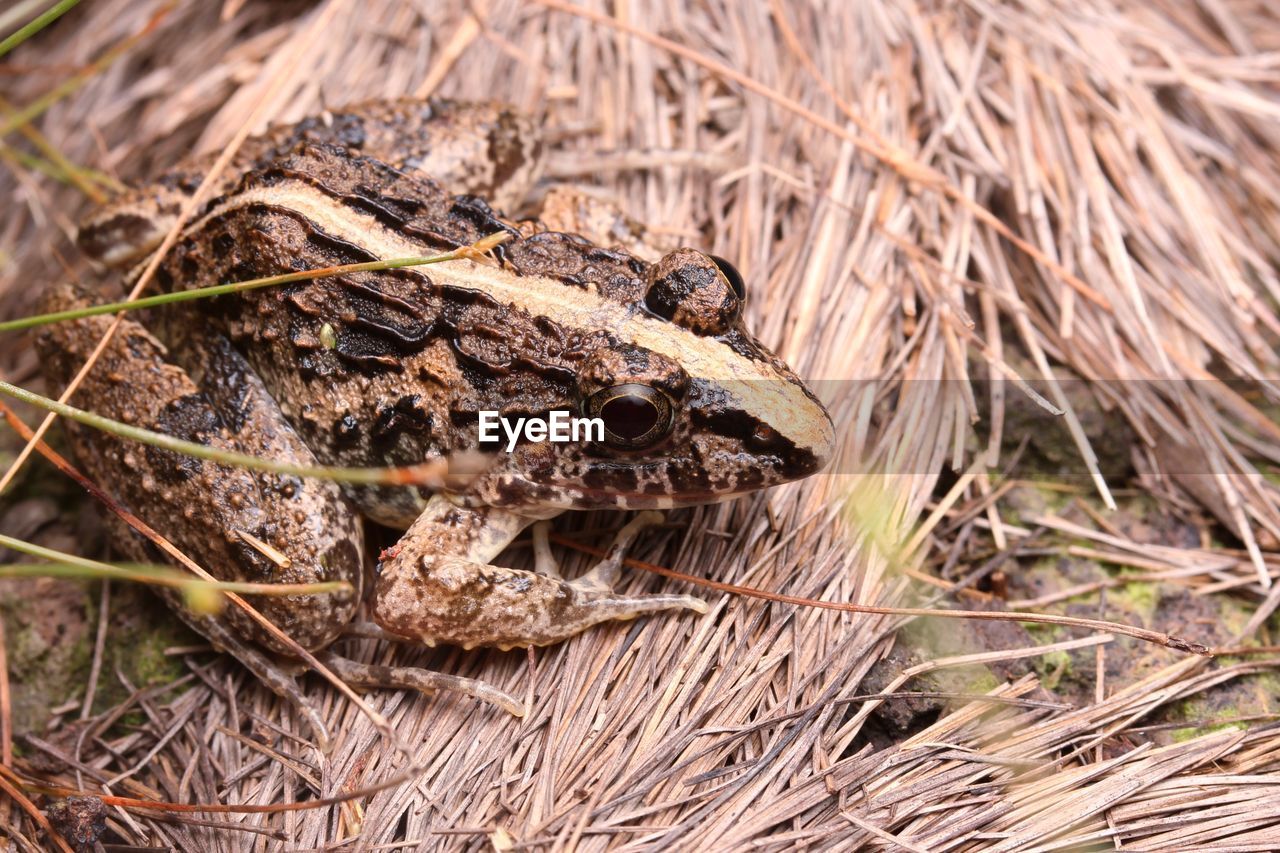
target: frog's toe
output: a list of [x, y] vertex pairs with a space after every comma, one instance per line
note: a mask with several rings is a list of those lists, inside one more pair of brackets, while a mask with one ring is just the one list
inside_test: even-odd
[[509, 694], [482, 681], [413, 667], [377, 665], [358, 662], [340, 656], [332, 652], [326, 651], [317, 655], [336, 675], [349, 685], [355, 687], [377, 687], [414, 690], [425, 693], [448, 691], [473, 697], [497, 706], [518, 717], [524, 717], [526, 710], [524, 704]]
[[610, 592], [619, 579], [623, 560], [638, 534], [645, 529], [662, 523], [664, 515], [652, 509], [636, 514], [617, 534], [605, 558], [592, 569], [573, 583], [574, 587], [584, 592]]
[[[558, 632], [563, 634], [550, 641], [555, 642], [578, 633], [603, 622], [631, 620], [640, 616], [668, 610], [691, 610], [701, 615], [708, 612], [709, 607], [705, 601], [694, 596], [678, 594], [664, 594], [629, 596], [617, 595], [610, 592], [602, 593], [594, 584], [583, 585], [583, 578], [563, 584], [564, 588], [573, 591], [573, 603], [564, 607], [556, 622]], [[504, 648], [545, 644], [541, 642], [515, 643]]]
[[196, 616], [185, 610], [179, 610], [180, 615], [191, 627], [206, 637], [219, 649], [229, 653], [251, 672], [263, 685], [293, 706], [303, 718], [316, 741], [317, 748], [323, 753], [327, 753], [331, 742], [328, 731], [320, 714], [307, 697], [295, 678], [277, 661], [264, 654], [258, 646], [245, 640], [236, 632], [230, 629], [224, 620], [206, 616]]
[[535, 571], [539, 574], [559, 580], [561, 576], [558, 563], [551, 550], [549, 542], [550, 521], [543, 520], [535, 523], [531, 529], [532, 542], [535, 564]]

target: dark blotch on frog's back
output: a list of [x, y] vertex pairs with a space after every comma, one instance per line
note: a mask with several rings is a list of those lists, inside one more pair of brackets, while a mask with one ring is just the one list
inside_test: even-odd
[[367, 138], [367, 133], [365, 128], [366, 116], [351, 112], [341, 112], [318, 116], [308, 117], [289, 128], [288, 140], [282, 139], [274, 144], [278, 145], [305, 140], [314, 141], [335, 141], [353, 150], [358, 150], [363, 147]]
[[[157, 415], [152, 429], [173, 437], [200, 444], [210, 444], [226, 425], [200, 392], [172, 399]], [[148, 445], [142, 451], [147, 454], [151, 469], [159, 473], [167, 474], [178, 480], [186, 480], [199, 475], [207, 463], [194, 457]]]
[[370, 432], [375, 445], [384, 447], [395, 443], [403, 433], [412, 433], [425, 440], [433, 433], [435, 425], [433, 415], [422, 405], [421, 396], [417, 394], [409, 394], [401, 397], [392, 403], [383, 402], [378, 407], [375, 421]]
[[[475, 229], [472, 233], [477, 235], [456, 245], [462, 245], [484, 236], [504, 232], [515, 236], [517, 232], [509, 225], [500, 219], [484, 199], [473, 195], [459, 195], [453, 197], [449, 212], [450, 219], [457, 224], [468, 223]], [[428, 233], [425, 229], [422, 233]]]

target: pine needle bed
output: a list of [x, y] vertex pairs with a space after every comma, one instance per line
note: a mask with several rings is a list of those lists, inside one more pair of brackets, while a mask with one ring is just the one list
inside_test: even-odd
[[[1280, 497], [1269, 467], [1280, 462], [1276, 387], [1280, 243], [1280, 25], [1275, 8], [1254, 0], [1023, 2], [594, 2], [239, 2], [178, 4], [148, 30], [162, 3], [90, 0], [4, 60], [0, 310], [6, 318], [32, 312], [37, 291], [78, 264], [67, 237], [89, 203], [81, 191], [22, 165], [32, 145], [10, 116], [120, 47], [32, 123], [71, 162], [130, 180], [154, 173], [191, 150], [219, 151], [238, 133], [366, 98], [414, 93], [503, 100], [540, 115], [554, 147], [549, 179], [593, 186], [674, 244], [693, 244], [737, 261], [749, 280], [751, 327], [829, 401], [843, 444], [832, 473], [740, 502], [679, 513], [634, 556], [710, 579], [828, 601], [992, 608], [990, 574], [1013, 584], [1034, 550], [1061, 549], [1209, 602], [1232, 601], [1233, 623], [1206, 609], [1176, 625], [1157, 607], [1147, 627], [1222, 646], [1262, 645], [1214, 661], [1078, 633], [993, 633], [978, 648], [942, 623], [927, 653], [891, 654], [903, 621], [707, 593], [711, 614], [617, 624], [534, 654], [427, 652], [352, 641], [353, 658], [420, 664], [486, 680], [531, 701], [524, 720], [459, 697], [371, 692], [367, 697], [413, 748], [418, 777], [341, 805], [279, 814], [165, 815], [110, 810], [111, 840], [179, 849], [853, 849], [1280, 849], [1280, 731], [1269, 715], [1160, 725], [1227, 683], [1274, 684], [1267, 623], [1280, 600]], [[86, 790], [183, 802], [290, 804], [374, 786], [408, 767], [357, 709], [317, 677], [306, 682], [337, 743], [320, 756], [296, 715], [225, 656], [192, 653], [184, 691], [154, 684], [115, 708], [56, 716], [49, 730], [16, 733], [24, 768]], [[1070, 506], [1030, 498], [1016, 467], [1028, 438], [1048, 425], [1071, 464], [1045, 488], [1070, 494]], [[1138, 532], [1106, 509], [1138, 501], [1199, 525], [1197, 541]], [[1048, 691], [1031, 664], [1052, 651], [1097, 668], [1089, 696]], [[896, 731], [876, 716], [905, 692], [935, 690], [946, 703]], [[0, 376], [25, 386], [40, 385], [29, 341], [11, 335], [0, 353]], [[921, 688], [918, 678], [976, 664], [999, 676], [958, 689]], [[20, 848], [41, 837], [31, 819], [10, 802], [7, 831]], [[1123, 585], [1102, 579], [1078, 612], [1129, 621], [1095, 595]], [[618, 520], [594, 514], [568, 523], [599, 544]], [[683, 590], [683, 584], [631, 571], [628, 588]], [[18, 481], [27, 485], [59, 476], [33, 458]], [[6, 458], [22, 444], [6, 433]]]

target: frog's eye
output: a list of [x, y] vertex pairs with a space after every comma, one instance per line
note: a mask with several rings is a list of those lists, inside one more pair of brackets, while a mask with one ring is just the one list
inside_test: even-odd
[[646, 385], [630, 383], [609, 387], [596, 392], [587, 399], [584, 406], [586, 416], [601, 419], [605, 428], [605, 443], [621, 449], [641, 449], [655, 444], [670, 432], [673, 421], [673, 408], [670, 400], [661, 391]]
[[734, 292], [740, 302], [746, 300], [746, 286], [742, 276], [735, 266], [725, 259], [716, 255], [708, 255], [718, 268]]

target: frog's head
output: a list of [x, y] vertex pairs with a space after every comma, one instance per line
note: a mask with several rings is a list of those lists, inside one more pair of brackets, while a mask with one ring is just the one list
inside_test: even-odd
[[649, 268], [642, 300], [633, 300], [615, 328], [601, 338], [577, 368], [576, 406], [580, 415], [602, 421], [603, 438], [588, 443], [530, 446], [516, 478], [541, 486], [539, 500], [566, 508], [662, 508], [709, 503], [807, 476], [821, 470], [833, 455], [834, 427], [824, 407], [793, 371], [746, 332], [742, 318], [746, 294], [741, 275], [726, 261], [688, 248], [670, 253]]

